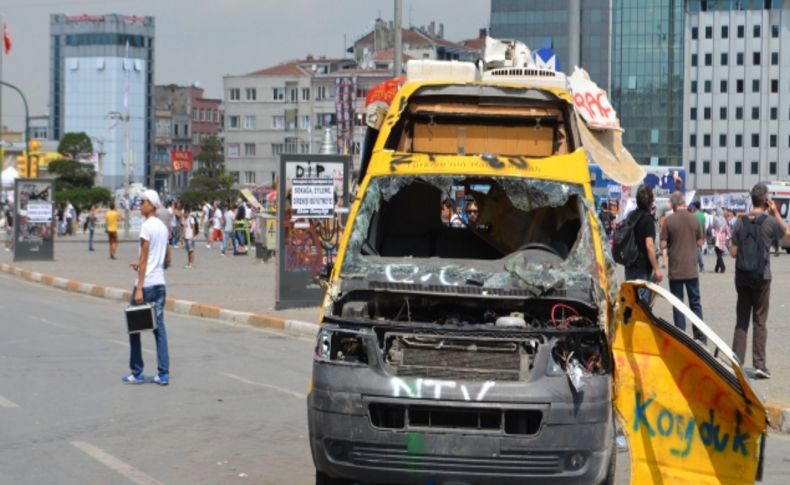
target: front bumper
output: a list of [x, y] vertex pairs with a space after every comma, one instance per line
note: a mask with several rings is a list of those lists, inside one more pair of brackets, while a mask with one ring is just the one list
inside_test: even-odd
[[[415, 379], [393, 384], [398, 379], [377, 368], [335, 365], [315, 362], [313, 388], [307, 400], [311, 450], [316, 468], [329, 476], [374, 483], [422, 484], [427, 483], [545, 483], [600, 483], [605, 479], [613, 450], [613, 425], [610, 376], [594, 376], [589, 378], [583, 393], [572, 393], [566, 376], [544, 377], [524, 382], [497, 382], [481, 399], [477, 399], [480, 382], [454, 382], [443, 387], [441, 396], [436, 396], [435, 387], [415, 398], [402, 391], [409, 386], [416, 393], [420, 383]], [[370, 407], [374, 402], [395, 406], [447, 406], [453, 409], [539, 409], [542, 417], [537, 433], [512, 435], [501, 430], [459, 429], [425, 426], [410, 426], [408, 422], [398, 429], [387, 429], [373, 425]], [[462, 387], [476, 392], [461, 391]]]

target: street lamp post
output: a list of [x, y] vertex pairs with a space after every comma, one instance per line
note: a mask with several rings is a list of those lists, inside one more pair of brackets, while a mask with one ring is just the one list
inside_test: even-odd
[[0, 80], [0, 85], [6, 86], [16, 91], [20, 96], [23, 102], [25, 113], [25, 136], [26, 170], [24, 176], [28, 178], [31, 176], [30, 155], [30, 138], [29, 115], [28, 105], [25, 96], [19, 88], [7, 82]]
[[128, 112], [124, 114], [117, 111], [108, 112], [108, 117], [122, 121], [124, 125], [125, 153], [123, 161], [124, 165], [124, 177], [125, 197], [126, 201], [124, 209], [124, 239], [128, 241], [130, 233], [130, 192], [132, 161], [130, 155], [129, 125], [130, 117]]

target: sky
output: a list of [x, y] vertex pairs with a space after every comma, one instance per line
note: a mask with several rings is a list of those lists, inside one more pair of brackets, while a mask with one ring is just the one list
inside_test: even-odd
[[[0, 14], [5, 18], [12, 41], [11, 51], [2, 60], [2, 80], [18, 86], [26, 95], [31, 116], [48, 114], [49, 52], [49, 17], [52, 13], [149, 15], [155, 17], [155, 84], [187, 84], [197, 81], [208, 97], [221, 98], [222, 76], [243, 74], [311, 54], [315, 56], [344, 57], [343, 47], [370, 30], [376, 17], [393, 20], [394, 0], [51, 0], [0, 0]], [[445, 38], [454, 41], [477, 37], [479, 29], [488, 27], [490, 18], [490, 0], [403, 0], [402, 25], [427, 26], [430, 21], [444, 24]], [[8, 88], [2, 88], [2, 123], [14, 131], [24, 127], [24, 110], [17, 94]]]

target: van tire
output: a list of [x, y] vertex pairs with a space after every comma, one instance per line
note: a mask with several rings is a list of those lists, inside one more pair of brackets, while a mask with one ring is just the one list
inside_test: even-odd
[[351, 483], [351, 481], [343, 479], [331, 477], [328, 475], [316, 469], [315, 480], [315, 485], [347, 485]]

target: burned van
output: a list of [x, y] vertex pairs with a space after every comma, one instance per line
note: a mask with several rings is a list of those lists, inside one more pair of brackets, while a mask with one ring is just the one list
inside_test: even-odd
[[591, 201], [588, 166], [576, 130], [572, 104], [552, 89], [477, 83], [408, 83], [402, 89], [379, 134], [358, 193], [330, 280], [316, 352], [309, 406], [311, 444], [320, 482], [336, 478], [378, 483], [507, 482], [529, 477], [590, 483], [604, 481], [613, 465], [612, 359], [604, 329], [608, 310], [606, 263]]
[[[404, 82], [383, 112], [363, 160], [363, 171], [336, 260], [329, 274], [308, 399], [309, 432], [317, 483], [605, 483], [613, 479], [615, 460], [615, 356], [613, 349], [617, 302], [636, 304], [618, 296], [610, 257], [594, 210], [586, 152], [588, 128], [583, 126], [561, 73], [511, 68], [480, 77], [473, 65], [466, 70], [451, 62], [446, 71], [432, 64]], [[432, 71], [440, 80], [421, 78], [426, 69]], [[631, 309], [626, 316], [648, 318]]]

